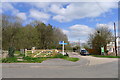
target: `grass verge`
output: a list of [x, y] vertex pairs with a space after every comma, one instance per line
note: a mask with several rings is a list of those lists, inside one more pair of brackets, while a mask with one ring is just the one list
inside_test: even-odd
[[70, 61], [75, 62], [79, 60], [79, 58], [70, 57], [66, 56], [63, 56], [62, 54], [58, 54], [53, 57], [54, 58], [59, 58]]
[[65, 57], [67, 58], [62, 58], [69, 61], [75, 62], [79, 60], [79, 58], [69, 57]]
[[62, 54], [58, 54], [52, 57], [35, 57], [37, 58], [30, 57], [26, 56], [28, 57], [24, 57], [23, 56], [22, 61], [19, 61], [17, 57], [6, 58], [2, 59], [2, 63], [42, 63], [40, 62], [44, 61], [48, 59], [51, 59], [58, 58], [70, 61], [75, 62], [79, 60], [79, 58], [70, 57], [66, 56], [63, 56]]
[[104, 58], [120, 58], [120, 56], [111, 56], [99, 55], [91, 55], [91, 56]]

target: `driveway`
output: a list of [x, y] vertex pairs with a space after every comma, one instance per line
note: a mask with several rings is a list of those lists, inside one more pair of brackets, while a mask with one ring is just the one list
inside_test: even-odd
[[89, 56], [80, 56], [79, 54], [72, 52], [68, 53], [70, 57], [76, 57], [80, 58], [80, 60], [76, 62], [67, 61], [62, 59], [53, 59], [47, 60], [42, 63], [15, 63], [7, 64], [3, 63], [2, 70], [3, 68], [3, 77], [6, 78], [117, 78], [118, 76], [118, 63], [117, 59], [109, 59], [97, 58]]

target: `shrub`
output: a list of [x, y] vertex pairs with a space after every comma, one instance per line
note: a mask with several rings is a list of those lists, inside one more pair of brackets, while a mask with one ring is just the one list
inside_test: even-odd
[[8, 53], [9, 57], [14, 57], [15, 49], [12, 47], [10, 47], [8, 51], [10, 51]]

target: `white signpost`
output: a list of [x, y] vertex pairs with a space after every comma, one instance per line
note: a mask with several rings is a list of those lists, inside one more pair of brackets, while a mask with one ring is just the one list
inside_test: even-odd
[[62, 48], [62, 54], [65, 55], [64, 50], [64, 45], [67, 45], [68, 44], [63, 42], [65, 41], [58, 41], [60, 42], [58, 43], [63, 45]]

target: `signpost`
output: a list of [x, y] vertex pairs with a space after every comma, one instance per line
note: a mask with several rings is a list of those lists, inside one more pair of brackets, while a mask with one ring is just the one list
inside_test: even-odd
[[101, 47], [101, 55], [104, 55], [104, 47]]
[[62, 53], [64, 56], [64, 45], [66, 45], [68, 44], [63, 42], [65, 41], [58, 41], [60, 42], [58, 43], [63, 45], [62, 49]]

